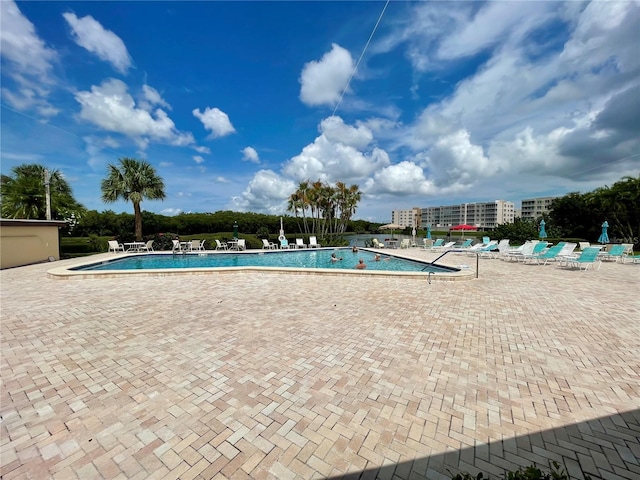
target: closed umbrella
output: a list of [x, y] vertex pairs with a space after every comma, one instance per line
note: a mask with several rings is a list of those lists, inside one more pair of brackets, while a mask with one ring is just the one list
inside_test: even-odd
[[602, 231], [600, 236], [598, 240], [599, 243], [604, 244], [609, 243], [609, 239], [608, 235], [607, 230], [609, 226], [608, 221], [607, 223], [606, 219], [602, 225]]
[[431, 230], [430, 225], [427, 225], [427, 228], [426, 239], [430, 239], [432, 238], [431, 235]]
[[542, 219], [540, 223], [539, 238], [543, 239], [546, 238], [547, 238], [547, 234], [545, 230], [545, 228], [546, 222], [543, 220]]

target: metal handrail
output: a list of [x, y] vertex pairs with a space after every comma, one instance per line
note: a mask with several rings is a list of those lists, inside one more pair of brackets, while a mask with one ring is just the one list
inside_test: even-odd
[[[469, 253], [469, 251], [468, 250], [460, 249], [451, 249], [443, 252], [443, 253], [430, 263], [431, 265], [435, 265], [437, 261], [443, 257], [447, 254], [452, 252], [459, 253]], [[479, 260], [480, 256], [479, 252], [471, 252], [475, 254], [476, 258], [476, 271], [475, 278], [479, 278]], [[424, 270], [429, 267], [423, 267], [423, 272]]]

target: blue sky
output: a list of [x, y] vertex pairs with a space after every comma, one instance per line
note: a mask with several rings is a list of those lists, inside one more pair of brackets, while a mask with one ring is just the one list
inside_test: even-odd
[[520, 199], [588, 191], [640, 172], [640, 3], [636, 1], [602, 2], [463, 2], [268, 2], [18, 2], [0, 1], [1, 102], [0, 162], [3, 175], [21, 163], [38, 163], [64, 173], [78, 200], [88, 209], [132, 212], [128, 203], [103, 204], [99, 186], [108, 165], [125, 156], [149, 160], [165, 181], [167, 199], [142, 202], [143, 209], [164, 214], [229, 210], [284, 214], [288, 197], [304, 179], [358, 184], [364, 194], [355, 218], [389, 222], [392, 210], [501, 199], [519, 204]]

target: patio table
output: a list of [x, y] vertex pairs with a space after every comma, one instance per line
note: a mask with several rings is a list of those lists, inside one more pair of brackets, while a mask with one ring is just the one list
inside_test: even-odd
[[131, 252], [136, 252], [146, 245], [145, 242], [130, 242], [128, 243], [124, 243], [124, 247], [128, 247], [126, 251]]

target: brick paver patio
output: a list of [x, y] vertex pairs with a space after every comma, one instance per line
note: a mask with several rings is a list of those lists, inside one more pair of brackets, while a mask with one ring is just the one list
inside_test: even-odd
[[[201, 478], [302, 479], [321, 478], [446, 479], [461, 471], [499, 475], [506, 469], [558, 460], [574, 478], [639, 479], [640, 467], [640, 265], [604, 263], [599, 271], [584, 272], [482, 259], [478, 280], [447, 282], [382, 277], [287, 275], [270, 273], [55, 280], [46, 276], [53, 263], [0, 271], [1, 293], [2, 370], [0, 473], [3, 479], [185, 479]], [[475, 263], [470, 257], [451, 256], [452, 264]], [[431, 254], [413, 249], [409, 254], [426, 258]]]

